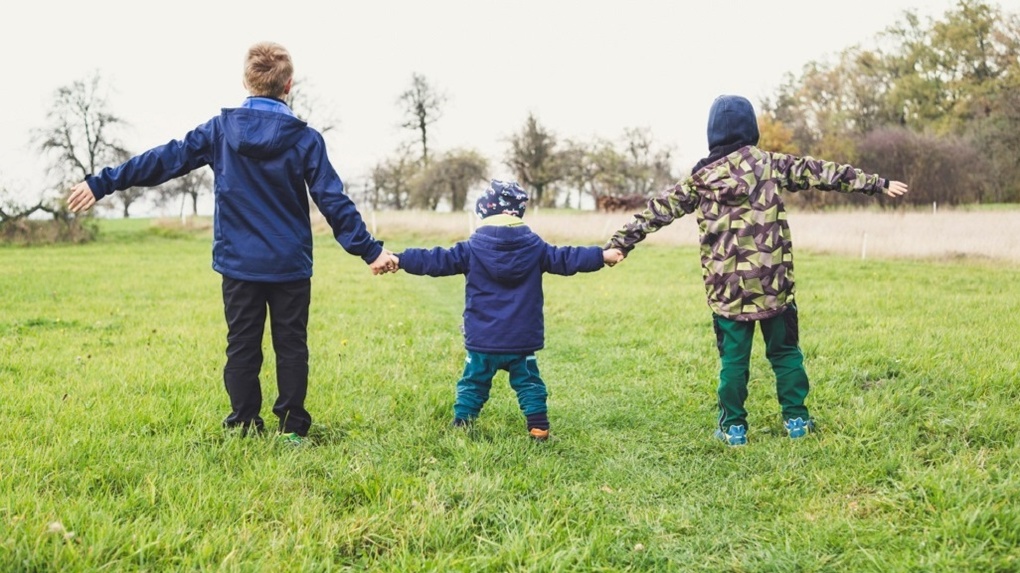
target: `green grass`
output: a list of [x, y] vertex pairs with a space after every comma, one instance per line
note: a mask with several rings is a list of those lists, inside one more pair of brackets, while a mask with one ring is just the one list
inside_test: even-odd
[[[797, 254], [802, 343], [813, 388], [808, 401], [821, 432], [793, 443], [782, 434], [771, 374], [757, 339], [752, 364], [749, 447], [732, 449], [712, 440], [717, 360], [695, 249], [642, 246], [623, 264], [594, 274], [546, 278], [547, 348], [539, 353], [555, 438], [546, 444], [530, 443], [504, 373], [497, 377], [491, 401], [470, 433], [449, 429], [453, 393], [465, 356], [459, 331], [464, 279], [373, 275], [326, 236], [317, 238], [310, 331], [311, 380], [307, 407], [315, 418], [309, 447], [286, 449], [269, 438], [243, 439], [220, 430], [229, 405], [221, 380], [225, 339], [219, 278], [211, 269], [208, 233], [190, 235], [103, 222], [104, 236], [97, 244], [0, 250], [0, 571], [954, 571], [1020, 570], [1020, 423], [1016, 414], [1020, 396], [1020, 268], [992, 263], [884, 261]], [[267, 403], [275, 398], [273, 355], [267, 338], [263, 385]], [[392, 249], [448, 243], [397, 237], [384, 237]]]

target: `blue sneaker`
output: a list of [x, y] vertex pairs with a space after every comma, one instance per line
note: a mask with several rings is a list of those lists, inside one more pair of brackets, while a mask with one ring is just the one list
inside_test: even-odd
[[790, 438], [795, 439], [800, 438], [814, 431], [814, 425], [813, 420], [809, 419], [805, 422], [801, 417], [785, 420], [784, 426], [787, 431]]
[[746, 430], [743, 425], [731, 425], [726, 433], [719, 429], [715, 430], [715, 437], [730, 446], [743, 446], [747, 444]]

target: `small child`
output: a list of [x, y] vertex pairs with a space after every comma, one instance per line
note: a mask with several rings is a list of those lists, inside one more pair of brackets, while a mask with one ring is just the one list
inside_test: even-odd
[[212, 257], [212, 268], [222, 275], [222, 293], [227, 329], [226, 364], [222, 375], [232, 409], [223, 426], [240, 428], [242, 433], [263, 430], [260, 373], [263, 361], [262, 340], [268, 311], [276, 363], [278, 397], [272, 409], [279, 420], [280, 437], [289, 444], [301, 444], [313, 420], [305, 407], [308, 378], [307, 328], [310, 302], [313, 245], [308, 196], [312, 198], [333, 230], [335, 238], [347, 252], [364, 260], [376, 275], [396, 268], [390, 252], [369, 233], [357, 208], [344, 191], [344, 186], [329, 160], [322, 135], [297, 117], [284, 100], [293, 86], [293, 65], [289, 52], [277, 43], [261, 42], [249, 47], [244, 64], [244, 85], [250, 95], [239, 107], [221, 109], [221, 113], [174, 141], [158, 146], [74, 185], [67, 201], [71, 212], [87, 211], [100, 199], [116, 191], [138, 186], [154, 186], [208, 165], [213, 169], [215, 206]]
[[900, 196], [908, 191], [906, 184], [863, 173], [849, 165], [766, 151], [756, 147], [760, 135], [752, 103], [740, 96], [719, 96], [710, 107], [708, 126], [709, 155], [697, 163], [690, 176], [648, 203], [648, 208], [614, 235], [605, 246], [628, 252], [648, 235], [684, 215], [697, 212], [703, 273], [721, 364], [718, 392], [719, 418], [715, 436], [731, 446], [745, 445], [748, 425], [744, 405], [747, 395], [751, 346], [756, 322], [761, 328], [766, 347], [766, 354], [776, 377], [777, 396], [789, 438], [801, 438], [815, 428], [805, 404], [809, 386], [800, 348], [790, 232], [780, 191], [819, 190]]
[[459, 242], [450, 249], [408, 249], [396, 255], [398, 266], [410, 274], [438, 277], [465, 274], [465, 303], [463, 329], [467, 353], [465, 370], [457, 386], [453, 426], [466, 426], [476, 419], [489, 397], [492, 379], [498, 370], [506, 370], [527, 423], [528, 434], [537, 441], [548, 440], [550, 425], [547, 414], [547, 391], [538, 369], [535, 352], [544, 346], [542, 274], [547, 272], [565, 276], [599, 270], [604, 264], [613, 265], [623, 258], [623, 253], [614, 249], [604, 250], [599, 247], [557, 247], [548, 244], [522, 222], [528, 196], [517, 183], [494, 180], [476, 205], [476, 213], [483, 222], [467, 241]]

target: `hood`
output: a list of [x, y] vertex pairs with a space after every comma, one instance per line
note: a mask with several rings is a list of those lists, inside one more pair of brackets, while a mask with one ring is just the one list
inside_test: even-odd
[[692, 171], [696, 172], [703, 167], [743, 147], [758, 144], [759, 134], [757, 119], [751, 102], [742, 96], [724, 95], [716, 98], [710, 108], [707, 129], [709, 155], [698, 162]]
[[226, 140], [232, 149], [242, 155], [258, 159], [265, 159], [277, 156], [291, 148], [301, 139], [307, 127], [307, 123], [290, 115], [273, 111], [245, 108], [228, 108], [221, 111]]
[[542, 250], [535, 248], [543, 241], [525, 225], [511, 227], [499, 226], [484, 226], [477, 229], [470, 239], [473, 255], [481, 267], [494, 281], [509, 286], [514, 286], [524, 281], [538, 265], [538, 259], [542, 254]]

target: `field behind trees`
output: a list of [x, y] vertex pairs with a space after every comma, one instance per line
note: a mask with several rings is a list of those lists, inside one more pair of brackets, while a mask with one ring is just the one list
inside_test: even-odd
[[[221, 378], [225, 340], [219, 278], [210, 268], [209, 232], [138, 220], [103, 221], [96, 243], [0, 249], [0, 421], [0, 570], [407, 571], [1012, 571], [1020, 568], [1020, 447], [1018, 443], [1020, 263], [996, 250], [1016, 224], [1016, 212], [942, 213], [792, 214], [803, 346], [813, 387], [809, 402], [821, 432], [794, 443], [782, 435], [771, 376], [758, 341], [752, 359], [749, 447], [730, 449], [712, 439], [717, 360], [690, 218], [655, 234], [619, 266], [596, 273], [546, 279], [547, 348], [538, 354], [549, 395], [554, 440], [531, 444], [504, 374], [495, 379], [491, 401], [470, 433], [449, 429], [454, 388], [465, 358], [458, 327], [464, 298], [462, 277], [372, 276], [360, 259], [346, 255], [325, 232], [317, 236], [310, 331], [311, 377], [308, 407], [315, 419], [308, 447], [286, 449], [269, 438], [242, 439], [219, 429], [228, 405]], [[467, 234], [472, 223], [467, 215], [380, 214], [369, 220], [390, 249], [449, 244]], [[628, 216], [540, 212], [527, 215], [534, 228], [556, 242], [599, 243]], [[985, 237], [988, 243], [930, 253], [880, 252], [895, 236], [906, 245], [965, 244], [964, 238]], [[263, 384], [267, 402], [274, 398], [273, 357], [267, 337]], [[846, 251], [813, 243], [826, 235]], [[862, 227], [868, 231], [866, 258], [861, 258]], [[870, 223], [845, 229], [836, 221]]]

